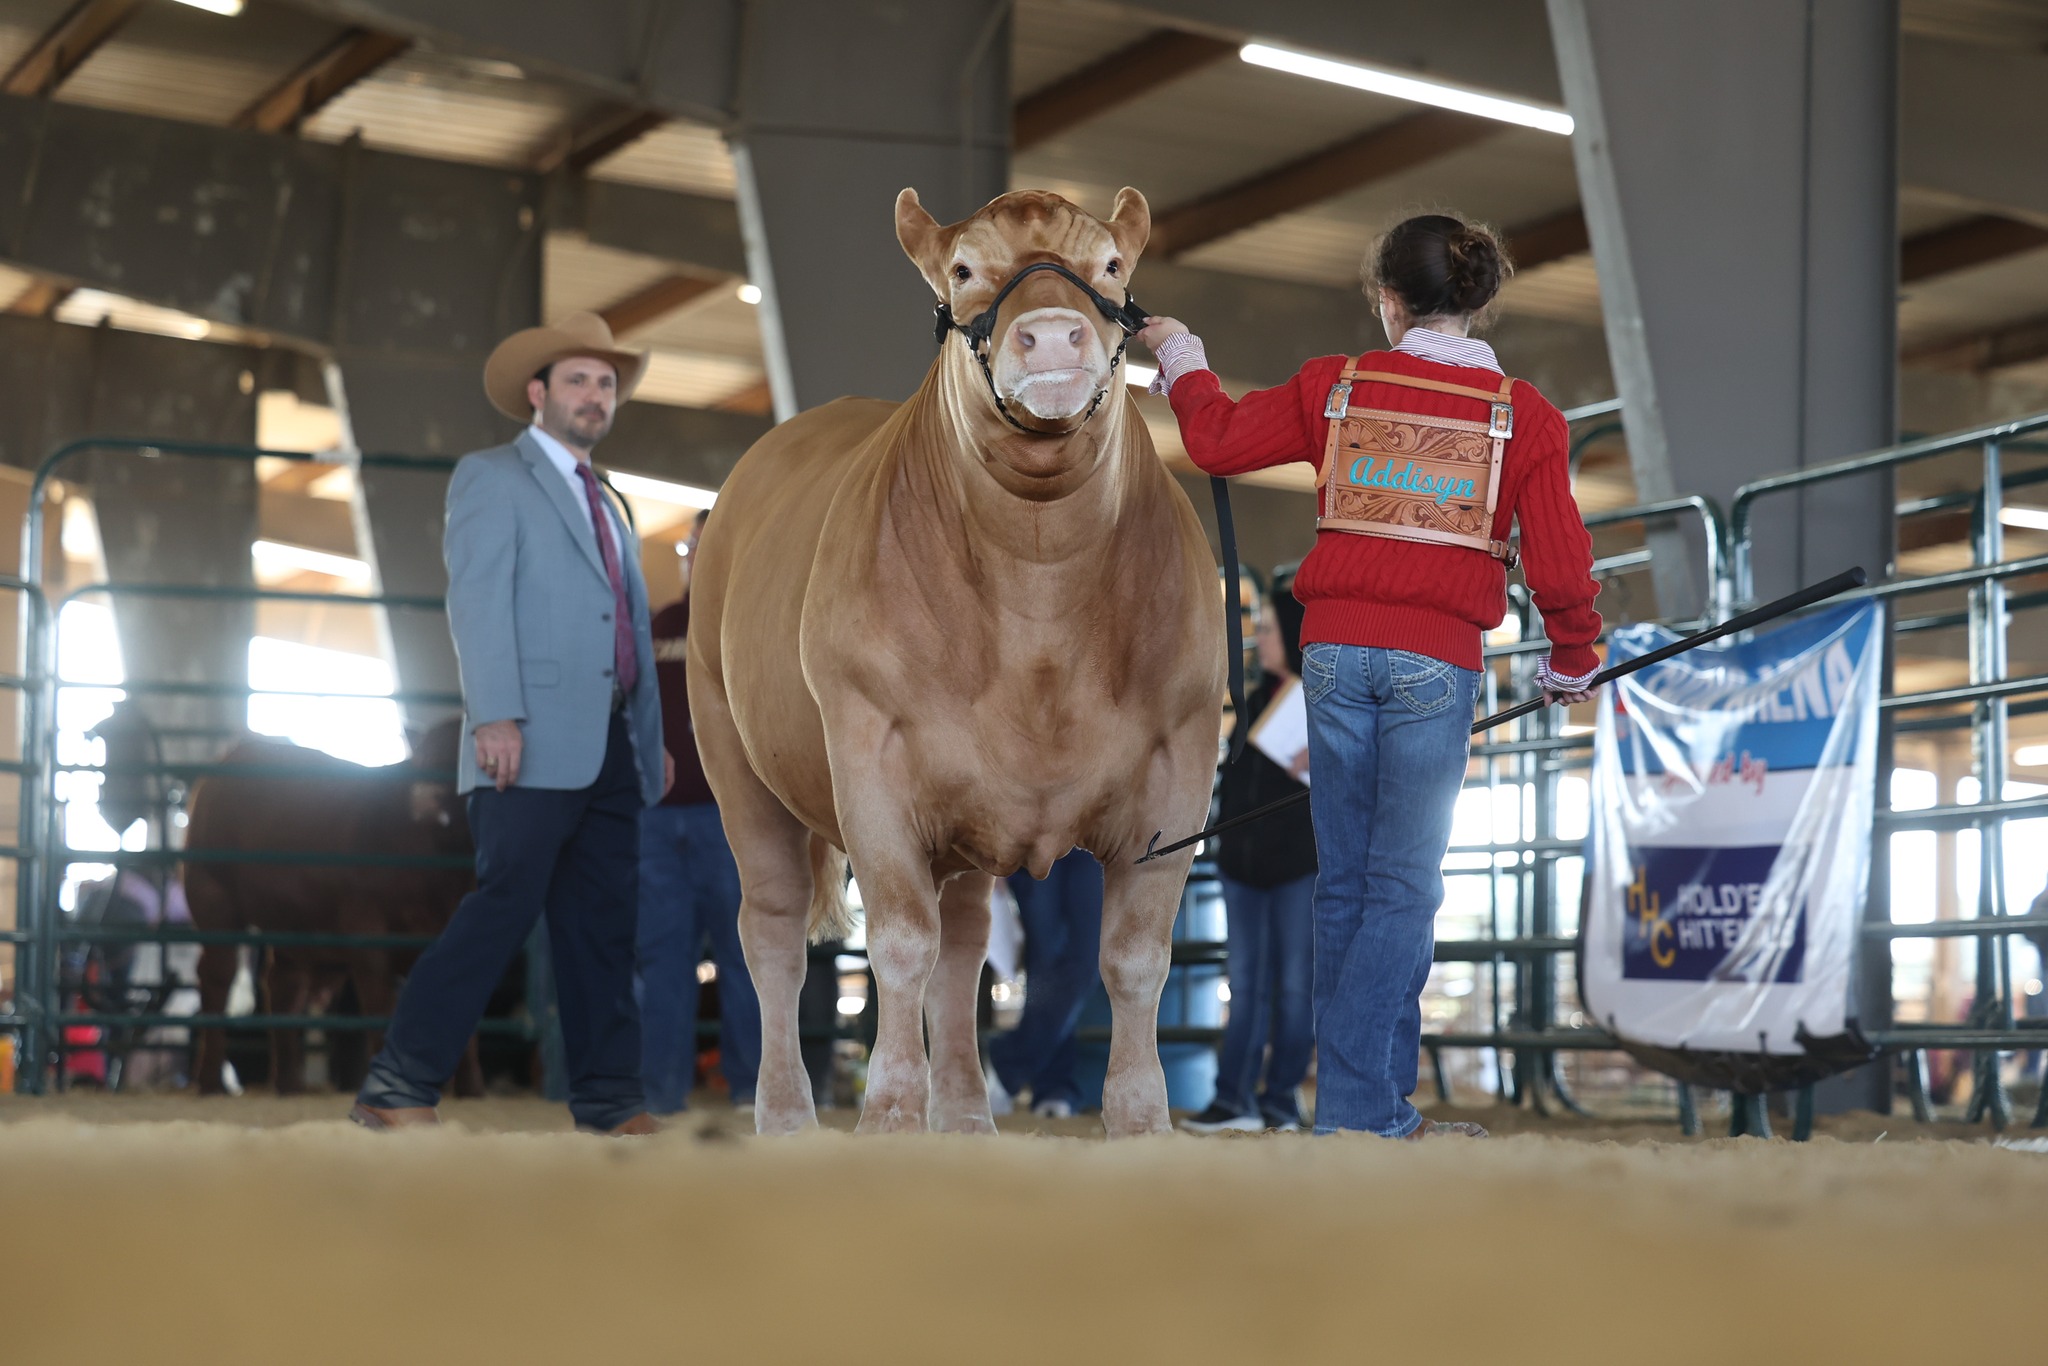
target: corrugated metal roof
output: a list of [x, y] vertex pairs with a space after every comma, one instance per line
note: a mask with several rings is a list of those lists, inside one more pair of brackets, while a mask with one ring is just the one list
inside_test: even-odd
[[0, 75], [8, 72], [43, 34], [52, 28], [71, 6], [74, 0], [7, 0], [4, 11], [0, 11]]
[[336, 25], [278, 5], [252, 6], [236, 17], [222, 16], [180, 4], [153, 4], [145, 6], [59, 88], [59, 101], [215, 124], [227, 123], [254, 100], [333, 41], [341, 31]]
[[1017, 7], [1013, 28], [1011, 82], [1014, 90], [1027, 95], [1145, 36], [1156, 26], [1123, 15], [1056, 0], [1029, 0]]
[[585, 115], [600, 102], [564, 87], [515, 75], [513, 65], [414, 49], [345, 92], [307, 123], [303, 133], [310, 138], [337, 143], [360, 131], [367, 146], [421, 156], [507, 167], [529, 165], [558, 132]]
[[0, 307], [10, 306], [37, 280], [34, 276], [0, 265], [0, 302]]
[[631, 183], [724, 198], [736, 196], [736, 174], [731, 154], [720, 131], [713, 127], [677, 120], [662, 126], [597, 164], [590, 173], [594, 179]]
[[1169, 207], [1264, 172], [1360, 132], [1415, 112], [1416, 105], [1226, 59], [1135, 99], [1019, 155], [1013, 166], [1012, 185], [1036, 186], [1052, 180], [1092, 187], [1104, 205], [1124, 183], [1140, 186], [1158, 209]]
[[1901, 7], [1902, 26], [1908, 33], [2040, 52], [2048, 47], [2048, 6], [2037, 0], [1903, 0]]
[[735, 289], [723, 289], [705, 296], [649, 326], [635, 338], [647, 344], [736, 359], [744, 359], [759, 368], [762, 349], [758, 307], [742, 302]]
[[764, 373], [760, 365], [723, 357], [696, 355], [662, 349], [650, 350], [648, 369], [635, 395], [635, 400], [699, 407], [712, 407], [758, 384]]
[[2048, 314], [2048, 248], [2008, 257], [2003, 260], [1902, 287], [1898, 327], [1903, 344], [1910, 345], [1969, 333]]
[[589, 243], [578, 234], [551, 233], [546, 236], [543, 261], [543, 315], [551, 320], [578, 310], [599, 311], [675, 272], [673, 264], [654, 258]]

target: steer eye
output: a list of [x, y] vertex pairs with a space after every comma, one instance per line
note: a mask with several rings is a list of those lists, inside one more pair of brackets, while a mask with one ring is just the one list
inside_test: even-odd
[[964, 282], [972, 278], [973, 271], [964, 263], [954, 263], [953, 274], [956, 280]]
[[1107, 274], [1114, 276], [1120, 273], [1121, 263], [1118, 259], [1112, 258], [1107, 264], [1105, 268]]

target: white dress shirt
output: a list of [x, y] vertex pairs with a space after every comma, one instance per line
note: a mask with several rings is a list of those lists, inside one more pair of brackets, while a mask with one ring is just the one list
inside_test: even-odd
[[[565, 445], [537, 425], [530, 425], [528, 431], [567, 484], [577, 505], [582, 508], [588, 509], [588, 496], [581, 478], [577, 473], [578, 459]], [[606, 505], [613, 527], [615, 546], [625, 546], [624, 530], [616, 509], [611, 506], [611, 500], [600, 493], [600, 502]]]

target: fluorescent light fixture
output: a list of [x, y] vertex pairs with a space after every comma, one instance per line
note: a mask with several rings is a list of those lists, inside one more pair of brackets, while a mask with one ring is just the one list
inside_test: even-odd
[[240, 14], [244, 7], [244, 0], [178, 0], [178, 3], [224, 16], [234, 16]]
[[1127, 384], [1142, 389], [1148, 388], [1156, 378], [1158, 373], [1156, 368], [1126, 361], [1124, 365]]
[[860, 1016], [866, 1006], [866, 998], [862, 996], [847, 995], [839, 998], [837, 1004], [837, 1013], [843, 1016], [856, 1017]]
[[2020, 747], [2014, 752], [2013, 761], [2016, 766], [2025, 767], [2041, 767], [2048, 766], [2048, 744], [2038, 744]]
[[252, 557], [258, 567], [271, 573], [312, 572], [342, 579], [366, 583], [370, 580], [370, 566], [363, 560], [292, 544], [267, 540], [256, 540], [251, 547]]
[[1241, 59], [1251, 64], [1415, 102], [1564, 135], [1572, 133], [1575, 123], [1569, 114], [1559, 109], [1499, 97], [1380, 69], [1310, 55], [1261, 43], [1250, 43], [1240, 50]]
[[763, 295], [759, 286], [749, 282], [740, 284], [737, 291], [737, 295], [741, 302], [750, 305], [757, 305], [761, 302]]
[[696, 509], [707, 509], [713, 506], [717, 495], [713, 490], [626, 473], [612, 472], [606, 478], [621, 494]]
[[2007, 506], [2001, 509], [2000, 520], [2004, 525], [2023, 529], [2048, 531], [2048, 509], [2043, 509], [2021, 506]]

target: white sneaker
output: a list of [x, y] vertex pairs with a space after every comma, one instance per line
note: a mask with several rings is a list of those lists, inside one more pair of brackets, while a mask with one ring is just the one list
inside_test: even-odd
[[1075, 1114], [1074, 1106], [1067, 1100], [1055, 1098], [1039, 1102], [1032, 1107], [1032, 1114], [1037, 1117], [1051, 1119], [1072, 1119]]
[[1005, 1116], [1013, 1114], [1015, 1110], [1014, 1098], [1002, 1083], [993, 1067], [985, 1067], [985, 1077], [991, 1114], [995, 1116]]

